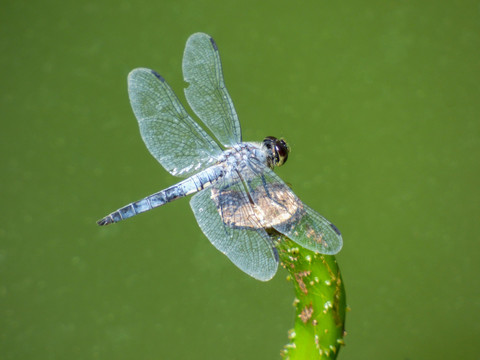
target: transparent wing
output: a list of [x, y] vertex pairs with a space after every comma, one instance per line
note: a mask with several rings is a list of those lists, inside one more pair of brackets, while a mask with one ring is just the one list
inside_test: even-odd
[[329, 221], [317, 212], [304, 204], [303, 205], [305, 213], [298, 221], [291, 223], [284, 223], [274, 227], [279, 232], [283, 234], [300, 245], [306, 248], [319, 253], [329, 255], [333, 255], [339, 252], [343, 245], [343, 240], [340, 232], [333, 223]]
[[249, 163], [247, 179], [246, 183], [252, 200], [260, 210], [263, 215], [258, 217], [263, 218], [265, 228], [273, 228], [305, 248], [319, 253], [331, 255], [338, 253], [342, 247], [343, 241], [339, 230], [330, 222], [318, 213], [303, 203], [279, 177], [270, 169], [253, 158]]
[[196, 33], [189, 37], [186, 44], [183, 60], [183, 72], [185, 81], [189, 83], [188, 87], [184, 90], [188, 103], [197, 115], [206, 125], [223, 145], [227, 147], [235, 144], [241, 142], [241, 130], [239, 121], [233, 103], [225, 86], [219, 52], [216, 43], [209, 35], [201, 33]]
[[200, 227], [212, 244], [229, 258], [240, 269], [251, 276], [262, 281], [270, 280], [276, 273], [278, 265], [278, 255], [271, 239], [255, 217], [241, 181], [237, 183], [223, 188], [218, 187], [206, 189], [198, 193], [191, 199], [190, 204]]
[[162, 77], [152, 70], [143, 68], [132, 70], [128, 77], [128, 88], [131, 105], [139, 124], [141, 136], [151, 154], [155, 157], [166, 170], [175, 176], [186, 177], [210, 165], [222, 151], [220, 147], [187, 113], [172, 90]]

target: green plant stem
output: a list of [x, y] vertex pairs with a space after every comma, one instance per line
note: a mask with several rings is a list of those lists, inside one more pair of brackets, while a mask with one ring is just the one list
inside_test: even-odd
[[345, 335], [344, 329], [346, 306], [346, 296], [339, 268], [334, 256], [318, 254], [301, 247], [282, 235], [277, 246], [279, 253], [281, 264], [289, 273], [287, 279], [293, 283], [296, 297], [294, 303], [296, 314], [294, 328], [289, 331], [290, 343], [286, 345], [282, 351], [282, 358], [290, 360], [303, 359], [335, 359], [344, 343], [343, 339]]

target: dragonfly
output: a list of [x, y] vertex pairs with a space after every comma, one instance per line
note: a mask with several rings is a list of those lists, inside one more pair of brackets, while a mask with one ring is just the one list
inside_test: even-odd
[[176, 184], [118, 209], [98, 221], [99, 226], [115, 223], [181, 198], [194, 194], [189, 201], [197, 223], [210, 242], [244, 272], [256, 279], [266, 282], [274, 276], [278, 267], [279, 257], [272, 232], [282, 234], [301, 246], [318, 253], [332, 255], [340, 251], [343, 242], [341, 234], [336, 226], [301, 201], [273, 170], [287, 161], [290, 149], [284, 140], [269, 135], [261, 142], [243, 142], [239, 119], [225, 84], [218, 47], [212, 37], [203, 33], [195, 33], [188, 38], [184, 52], [182, 66], [184, 78], [188, 85], [184, 90], [188, 104], [203, 124], [203, 127], [190, 116], [163, 77], [153, 70], [142, 68], [133, 69], [128, 76], [128, 92], [132, 108], [138, 122], [141, 136], [151, 155], [171, 174], [184, 179]]

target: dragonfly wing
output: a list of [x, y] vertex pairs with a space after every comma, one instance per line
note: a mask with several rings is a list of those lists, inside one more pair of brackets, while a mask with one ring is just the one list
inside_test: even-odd
[[225, 187], [214, 187], [206, 189], [193, 196], [190, 202], [193, 212], [200, 227], [212, 244], [223, 253], [240, 269], [251, 276], [262, 281], [270, 280], [275, 275], [278, 265], [278, 254], [271, 239], [255, 218], [251, 205], [241, 182]]
[[216, 43], [209, 35], [201, 33], [196, 33], [189, 37], [186, 44], [183, 59], [183, 72], [185, 81], [189, 83], [188, 87], [184, 91], [189, 104], [196, 114], [212, 132], [223, 145], [228, 147], [241, 142], [241, 130], [239, 121], [233, 103], [225, 86], [219, 52]]
[[270, 169], [256, 160], [252, 158], [249, 162], [249, 172], [247, 184], [251, 199], [259, 208], [258, 212], [262, 214], [265, 228], [273, 228], [301, 246], [313, 251], [324, 254], [332, 255], [337, 253], [341, 250], [343, 242], [340, 232], [335, 226], [321, 215], [303, 203], [283, 181]]
[[165, 169], [173, 175], [183, 177], [189, 176], [209, 166], [222, 151], [220, 147], [188, 114], [170, 87], [162, 77], [153, 70], [142, 68], [138, 68], [129, 73], [128, 80], [128, 89], [131, 105], [138, 122], [142, 138], [151, 154], [156, 158]]
[[339, 252], [342, 248], [343, 242], [341, 234], [334, 224], [333, 224], [317, 212], [304, 204], [303, 205], [305, 212], [303, 216], [296, 222], [287, 222], [274, 227], [277, 231], [283, 234], [300, 245], [308, 249], [322, 254], [333, 255]]

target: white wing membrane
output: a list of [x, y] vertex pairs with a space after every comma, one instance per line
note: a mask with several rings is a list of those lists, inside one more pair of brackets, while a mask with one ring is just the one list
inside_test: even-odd
[[[278, 255], [272, 241], [263, 227], [259, 225], [249, 206], [240, 206], [239, 212], [232, 212], [231, 208], [238, 208], [238, 203], [243, 204], [248, 203], [248, 198], [241, 197], [246, 195], [241, 182], [229, 186], [227, 191], [220, 188], [209, 188], [198, 193], [191, 199], [190, 204], [200, 227], [212, 244], [229, 258], [240, 269], [251, 276], [262, 281], [270, 280], [276, 273], [278, 265]], [[235, 226], [236, 221], [246, 226], [239, 227]], [[231, 198], [230, 194], [236, 194]]]
[[333, 255], [337, 253], [341, 250], [343, 243], [341, 235], [338, 229], [330, 222], [317, 212], [304, 204], [305, 213], [298, 221], [290, 223], [286, 223], [274, 226], [275, 229], [300, 245], [310, 250], [328, 255]]
[[342, 237], [338, 229], [330, 222], [318, 213], [303, 203], [279, 177], [270, 169], [256, 160], [252, 158], [249, 162], [251, 171], [250, 180], [246, 182], [250, 196], [255, 204], [262, 209], [266, 219], [265, 226], [273, 228], [286, 236], [298, 244], [310, 250], [324, 254], [332, 255], [337, 253], [341, 250], [343, 243]]
[[209, 35], [201, 33], [196, 33], [189, 37], [185, 48], [183, 60], [183, 70], [184, 78], [189, 84], [185, 90], [185, 94], [188, 102], [191, 107], [198, 116], [224, 146], [228, 147], [241, 142], [241, 130], [239, 121], [233, 103], [225, 86], [219, 53], [215, 42]]
[[217, 156], [221, 154], [222, 150], [215, 142], [187, 113], [169, 86], [162, 77], [152, 70], [143, 68], [132, 70], [128, 77], [128, 88], [131, 105], [139, 124], [141, 136], [151, 154], [156, 158], [165, 169], [173, 175], [183, 177], [189, 176], [211, 165]]

